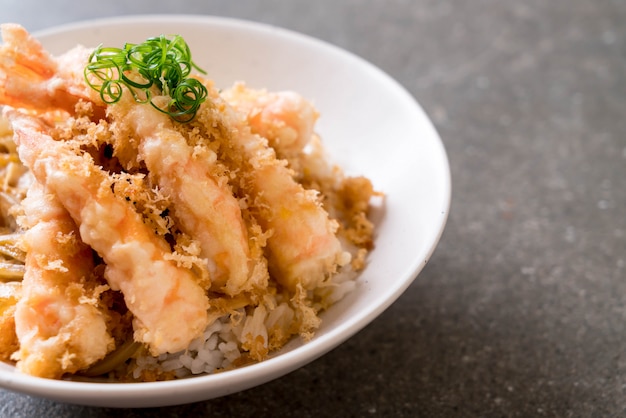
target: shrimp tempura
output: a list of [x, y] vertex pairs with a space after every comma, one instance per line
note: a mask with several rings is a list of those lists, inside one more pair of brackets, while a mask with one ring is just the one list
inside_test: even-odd
[[106, 264], [105, 277], [113, 290], [122, 290], [127, 307], [134, 315], [135, 340], [146, 343], [153, 354], [178, 351], [186, 348], [193, 339], [199, 336], [208, 324], [208, 299], [205, 291], [199, 284], [190, 270], [177, 266], [166, 241], [154, 233], [134, 210], [131, 203], [113, 193], [111, 177], [96, 166], [88, 155], [77, 155], [64, 141], [56, 141], [45, 133], [45, 128], [37, 118], [8, 109], [4, 112], [13, 124], [20, 159], [29, 167], [36, 179], [54, 193], [79, 226], [81, 238], [103, 258]]
[[352, 256], [343, 249], [336, 235], [338, 225], [322, 207], [316, 191], [304, 189], [294, 178], [285, 161], [277, 159], [274, 151], [265, 139], [252, 133], [244, 118], [219, 96], [215, 88], [210, 88], [211, 104], [203, 105], [198, 115], [198, 129], [218, 125], [217, 132], [205, 132], [206, 138], [212, 138], [220, 144], [221, 158], [233, 172], [238, 172], [240, 192], [247, 200], [258, 222], [270, 235], [267, 240], [268, 257], [270, 273], [281, 284], [293, 292], [299, 286], [309, 290], [318, 287], [341, 266], [347, 264]]
[[177, 220], [182, 230], [200, 243], [201, 250], [200, 255], [208, 265], [212, 289], [224, 292], [232, 296], [249, 289], [250, 265], [250, 252], [247, 233], [238, 200], [233, 196], [225, 176], [220, 173], [215, 153], [205, 147], [189, 145], [186, 140], [172, 125], [170, 118], [148, 106], [138, 106], [127, 98], [109, 109], [109, 116], [114, 122], [112, 126], [118, 140], [126, 142], [128, 134], [137, 142], [136, 159], [143, 161], [154, 184], [158, 184], [160, 191], [171, 199], [172, 214]]
[[14, 358], [18, 360], [17, 368], [26, 373], [42, 377], [59, 378], [65, 373], [73, 373], [89, 366], [106, 355], [114, 346], [114, 342], [107, 328], [107, 318], [99, 298], [99, 293], [106, 290], [106, 286], [98, 285], [93, 277], [94, 262], [91, 249], [80, 240], [75, 223], [54, 195], [45, 193], [43, 185], [34, 182], [22, 204], [25, 214], [22, 218], [23, 225], [28, 228], [24, 239], [27, 253], [26, 268], [22, 284], [22, 296], [17, 303], [15, 313], [15, 325], [20, 347]]

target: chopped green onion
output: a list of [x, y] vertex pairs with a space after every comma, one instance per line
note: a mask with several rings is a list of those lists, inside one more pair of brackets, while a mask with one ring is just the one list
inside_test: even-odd
[[[148, 39], [140, 44], [125, 43], [124, 48], [107, 47], [99, 46], [93, 51], [85, 68], [85, 78], [88, 85], [100, 93], [101, 99], [107, 104], [115, 104], [121, 99], [125, 86], [137, 103], [149, 103], [156, 109], [167, 114], [179, 122], [188, 122], [194, 118], [200, 106], [207, 98], [207, 89], [199, 80], [188, 77], [193, 69], [205, 74], [192, 60], [189, 46], [179, 34], [170, 39], [163, 35]], [[157, 86], [164, 96], [169, 96], [171, 100], [164, 106], [154, 102], [150, 88]]]

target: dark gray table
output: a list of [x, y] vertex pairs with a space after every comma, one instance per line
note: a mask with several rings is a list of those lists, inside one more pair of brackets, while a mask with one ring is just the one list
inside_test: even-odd
[[419, 278], [389, 310], [351, 340], [317, 361], [274, 382], [234, 395], [197, 404], [155, 409], [118, 410], [65, 405], [0, 390], [0, 414], [4, 417], [102, 417], [111, 415], [131, 417], [246, 416], [342, 417], [346, 416], [435, 417], [626, 417], [626, 2], [622, 0], [520, 0], [254, 1], [81, 1], [47, 0], [44, 13], [41, 2], [33, 0], [0, 0], [0, 21], [17, 21], [32, 31], [81, 19], [136, 13], [190, 13], [237, 17], [274, 24], [321, 38], [364, 57], [397, 78], [422, 104], [442, 135], [451, 163], [453, 182], [452, 212], [440, 246]]

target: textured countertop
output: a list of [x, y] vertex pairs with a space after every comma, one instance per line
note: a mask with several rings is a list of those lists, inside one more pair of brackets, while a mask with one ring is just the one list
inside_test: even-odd
[[275, 381], [234, 395], [194, 404], [154, 409], [119, 410], [66, 405], [0, 390], [0, 417], [153, 417], [221, 416], [368, 417], [609, 417], [626, 416], [626, 145], [626, 3], [622, 0], [437, 0], [207, 1], [167, 2], [144, 0], [106, 2], [47, 0], [44, 13], [36, 0], [1, 0], [0, 21], [18, 22], [32, 31], [87, 18], [144, 13], [188, 13], [235, 17], [273, 24], [315, 36], [362, 56], [393, 76], [413, 94], [429, 114], [441, 135], [451, 162], [453, 189], [452, 209], [440, 245], [422, 273], [396, 303], [355, 337], [315, 362]]

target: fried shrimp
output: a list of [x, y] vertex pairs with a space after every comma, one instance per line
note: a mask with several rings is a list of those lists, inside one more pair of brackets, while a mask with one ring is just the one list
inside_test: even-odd
[[172, 259], [169, 245], [145, 225], [130, 203], [112, 192], [113, 180], [93, 163], [89, 154], [77, 155], [65, 142], [57, 141], [45, 133], [45, 128], [38, 119], [8, 109], [5, 113], [12, 123], [21, 160], [29, 167], [36, 179], [54, 193], [78, 225], [82, 240], [93, 248], [106, 262], [105, 277], [113, 290], [121, 290], [128, 308], [134, 315], [135, 340], [146, 343], [153, 354], [178, 351], [186, 348], [191, 341], [200, 335], [208, 323], [208, 298], [190, 271], [177, 265]]
[[37, 40], [33, 37], [22, 27], [16, 24], [1, 24], [0, 29], [3, 40], [0, 51], [0, 104], [23, 108], [35, 109], [39, 111], [62, 110], [72, 114], [75, 106], [80, 97], [90, 95], [85, 85], [76, 80], [82, 80], [82, 68], [77, 66], [86, 61], [90, 51], [82, 47], [77, 47], [56, 59], [49, 54]]
[[26, 373], [41, 377], [58, 378], [67, 373], [73, 373], [86, 368], [113, 349], [114, 342], [107, 328], [107, 317], [98, 295], [108, 287], [96, 283], [93, 277], [94, 263], [91, 248], [80, 240], [76, 224], [54, 196], [46, 193], [40, 184], [34, 182], [22, 204], [25, 215], [21, 221], [27, 230], [24, 239], [26, 253], [26, 269], [22, 283], [22, 295], [17, 304], [14, 315], [16, 332], [19, 342], [19, 349], [13, 356], [17, 361], [17, 368]]
[[317, 111], [311, 103], [306, 100], [298, 93], [291, 91], [269, 92], [265, 90], [257, 90], [246, 87], [244, 83], [237, 83], [232, 87], [223, 91], [221, 95], [235, 110], [244, 114], [252, 132], [267, 139], [271, 147], [275, 149], [278, 158], [287, 158], [299, 154], [309, 142], [314, 132], [314, 126], [319, 116]]
[[362, 176], [356, 177], [346, 176], [340, 168], [330, 164], [319, 136], [313, 130], [319, 114], [312, 104], [296, 92], [290, 91], [271, 92], [249, 88], [243, 83], [239, 82], [230, 88], [219, 93], [234, 109], [244, 114], [252, 132], [267, 139], [269, 146], [275, 150], [277, 157], [286, 160], [295, 177], [305, 188], [319, 190], [324, 196], [326, 209], [340, 222], [342, 236], [359, 249], [357, 256], [352, 259], [352, 268], [359, 271], [363, 266], [363, 258], [372, 245], [373, 224], [367, 219], [367, 211], [371, 198], [377, 195], [370, 181]]
[[292, 291], [301, 286], [305, 289], [312, 289], [320, 285], [341, 266], [349, 262], [351, 255], [344, 250], [336, 235], [338, 224], [328, 216], [321, 204], [316, 191], [304, 189], [293, 177], [284, 160], [279, 160], [265, 139], [252, 133], [244, 118], [219, 96], [215, 89], [210, 89], [211, 104], [202, 107], [198, 115], [198, 129], [219, 125], [220, 132], [206, 132], [206, 136], [220, 143], [221, 157], [231, 170], [239, 173], [239, 193], [247, 200], [259, 224], [271, 234], [267, 240], [267, 247], [270, 273], [278, 282]]
[[171, 199], [173, 215], [178, 221], [183, 232], [193, 236], [200, 243], [201, 249], [200, 255], [208, 264], [212, 288], [233, 295], [249, 289], [250, 263], [250, 253], [247, 233], [238, 201], [233, 195], [226, 177], [219, 166], [214, 152], [201, 145], [191, 146], [181, 134], [172, 125], [170, 118], [148, 106], [138, 106], [127, 100], [109, 108], [109, 117], [114, 121], [113, 128], [120, 140], [126, 140], [129, 134], [137, 144], [137, 157], [144, 162], [153, 181]]

